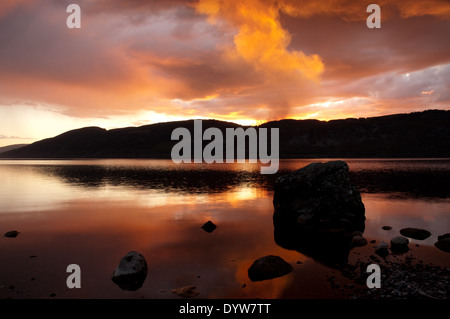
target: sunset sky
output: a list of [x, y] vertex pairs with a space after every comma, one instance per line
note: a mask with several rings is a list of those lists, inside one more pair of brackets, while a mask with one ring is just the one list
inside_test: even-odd
[[[375, 0], [367, 1], [303, 0], [72, 0], [1, 0], [0, 5], [0, 146], [31, 142], [60, 134], [68, 130], [88, 126], [100, 126], [108, 129], [192, 118], [212, 118], [246, 124], [254, 124], [285, 118], [326, 120], [353, 117], [368, 117], [433, 109], [450, 110], [450, 0]], [[81, 6], [81, 29], [70, 29], [66, 27], [67, 7], [71, 2]], [[381, 7], [381, 29], [368, 29], [366, 8], [372, 2]]]

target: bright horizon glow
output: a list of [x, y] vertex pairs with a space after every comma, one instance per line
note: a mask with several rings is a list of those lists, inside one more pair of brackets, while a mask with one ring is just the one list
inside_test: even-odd
[[[99, 127], [108, 130], [125, 128], [130, 127], [137, 127], [154, 124], [200, 119], [201, 120], [211, 120], [211, 119], [233, 123], [245, 126], [257, 126], [271, 121], [260, 121], [252, 119], [235, 119], [226, 116], [213, 118], [209, 117], [181, 117], [167, 116], [163, 114], [155, 114], [150, 112], [146, 115], [151, 115], [154, 121], [146, 120], [135, 121], [133, 117], [125, 117], [105, 119], [79, 119], [75, 120], [57, 113], [49, 114], [46, 119], [50, 125], [42, 125], [42, 122], [36, 123], [36, 125], [27, 127], [26, 131], [30, 136], [34, 134], [39, 137], [35, 139], [28, 137], [11, 136], [9, 139], [8, 136], [0, 136], [0, 147], [18, 144], [30, 144], [43, 139], [51, 138], [69, 131], [86, 127]], [[354, 116], [345, 116], [334, 118], [329, 118], [321, 115], [319, 110], [318, 112], [306, 114], [301, 116], [289, 116], [284, 119], [303, 120], [307, 120], [312, 119], [327, 122], [333, 120], [343, 120], [351, 118], [359, 118]], [[345, 101], [337, 101], [333, 102], [330, 101], [321, 103], [315, 103], [314, 106], [319, 106], [327, 108], [335, 104], [343, 104]], [[67, 130], [66, 126], [73, 123], [78, 124]], [[384, 114], [379, 116], [386, 116], [399, 113]], [[47, 126], [48, 130], [42, 129]], [[33, 116], [32, 111], [29, 116]], [[365, 116], [360, 117], [365, 119]]]

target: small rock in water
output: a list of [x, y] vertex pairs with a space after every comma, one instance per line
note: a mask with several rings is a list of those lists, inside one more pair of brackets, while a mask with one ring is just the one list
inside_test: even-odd
[[271, 279], [283, 276], [289, 273], [293, 270], [293, 267], [288, 263], [278, 256], [269, 255], [264, 257], [257, 259], [251, 266], [248, 270], [248, 275], [251, 281], [259, 281]]
[[172, 290], [171, 292], [183, 298], [191, 298], [196, 296], [199, 295], [199, 292], [195, 290], [197, 288], [194, 286], [184, 286], [186, 287], [177, 288]]
[[209, 221], [205, 223], [201, 228], [205, 230], [206, 232], [210, 233], [215, 230], [217, 226], [211, 221]]
[[400, 230], [400, 234], [406, 237], [412, 238], [418, 240], [423, 240], [431, 236], [431, 233], [428, 231], [423, 229], [413, 228], [404, 228]]
[[142, 285], [146, 278], [148, 269], [146, 261], [144, 256], [135, 251], [131, 251], [121, 259], [118, 266], [113, 273], [112, 277], [112, 281], [124, 290], [135, 291], [142, 287]]
[[13, 238], [18, 236], [19, 232], [15, 230], [11, 231], [9, 231], [4, 234], [4, 237]]
[[392, 230], [392, 227], [390, 226], [383, 226], [382, 229], [385, 230]]
[[357, 247], [364, 246], [368, 243], [366, 239], [364, 237], [357, 235], [352, 238], [352, 245], [355, 246], [359, 246]]
[[390, 245], [384, 242], [380, 242], [375, 248], [375, 253], [380, 256], [383, 257], [385, 257], [390, 254], [388, 250], [389, 246]]
[[409, 245], [409, 240], [405, 237], [401, 236], [397, 236], [397, 237], [392, 238], [390, 244], [391, 242], [391, 250], [396, 253], [403, 253], [408, 251], [409, 250], [408, 243]]

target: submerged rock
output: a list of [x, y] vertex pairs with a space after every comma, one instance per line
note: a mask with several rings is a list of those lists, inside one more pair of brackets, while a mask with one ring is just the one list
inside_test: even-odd
[[148, 269], [146, 261], [143, 255], [135, 251], [131, 251], [121, 259], [118, 266], [113, 273], [112, 277], [112, 281], [118, 285], [121, 289], [131, 291], [135, 291], [142, 287], [147, 275]]
[[389, 255], [389, 249], [388, 251], [389, 245], [389, 244], [385, 242], [381, 242], [376, 246], [375, 247], [375, 253], [380, 256], [383, 257], [385, 257]]
[[368, 243], [367, 240], [363, 237], [359, 235], [357, 235], [353, 237], [351, 242], [352, 244], [352, 246], [358, 246], [356, 247], [364, 246]]
[[268, 255], [260, 258], [255, 261], [248, 270], [248, 275], [251, 281], [259, 281], [271, 279], [283, 276], [289, 273], [293, 270], [293, 267], [288, 263], [278, 256]]
[[406, 237], [412, 238], [418, 240], [423, 240], [431, 236], [431, 233], [428, 231], [423, 229], [413, 228], [404, 228], [400, 230], [400, 234]]
[[4, 234], [4, 237], [13, 238], [18, 236], [18, 234], [20, 234], [18, 231], [14, 230], [13, 231], [9, 231]]
[[405, 237], [401, 236], [397, 236], [397, 237], [392, 238], [390, 242], [391, 246], [391, 250], [395, 253], [403, 253], [408, 251], [409, 250], [408, 243], [409, 245], [409, 240]]
[[[285, 249], [293, 249], [329, 264], [346, 263], [354, 231], [363, 232], [365, 227], [365, 208], [358, 189], [350, 183], [348, 164], [343, 161], [332, 161], [325, 163], [313, 163], [292, 173], [280, 177], [275, 181], [273, 202], [274, 208], [274, 235], [276, 243]], [[362, 244], [363, 240], [358, 242]]]
[[211, 221], [209, 221], [205, 223], [201, 228], [207, 232], [210, 233], [215, 230], [217, 226]]
[[445, 235], [438, 236], [438, 240], [435, 244], [435, 247], [445, 252], [449, 252], [450, 254], [450, 233], [446, 233], [448, 234], [443, 234]]
[[196, 296], [199, 295], [199, 292], [195, 290], [197, 288], [194, 286], [184, 286], [186, 287], [182, 287], [174, 289], [171, 292], [183, 298], [191, 298]]

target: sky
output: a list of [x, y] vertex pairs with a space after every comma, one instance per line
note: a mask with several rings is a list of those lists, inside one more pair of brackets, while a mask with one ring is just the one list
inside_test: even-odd
[[[1, 0], [0, 5], [0, 146], [32, 142], [81, 127], [98, 126], [108, 129], [179, 120], [212, 118], [248, 125], [253, 125], [284, 118], [329, 120], [333, 119], [369, 117], [434, 109], [450, 110], [450, 0], [376, 0], [366, 1], [342, 0], [103, 0]], [[381, 28], [368, 28], [366, 21], [371, 14], [365, 10], [370, 3], [379, 5], [381, 12]], [[78, 4], [81, 10], [81, 28], [68, 28], [66, 22], [71, 13], [66, 11], [69, 4]]]

